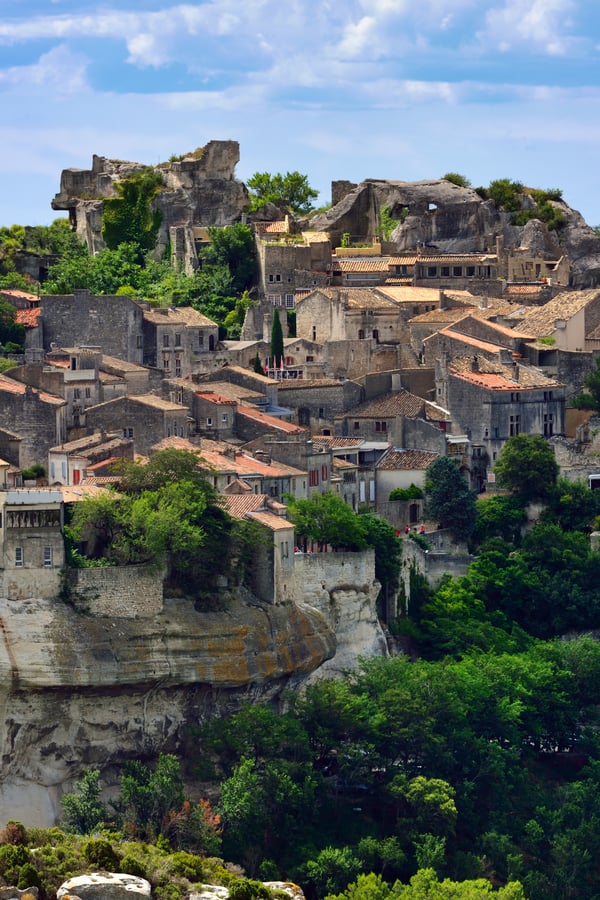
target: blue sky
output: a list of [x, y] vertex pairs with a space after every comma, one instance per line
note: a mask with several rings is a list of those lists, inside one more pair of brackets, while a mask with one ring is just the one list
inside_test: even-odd
[[600, 13], [594, 0], [271, 0], [209, 0], [175, 3], [164, 0], [1, 0], [0, 11], [0, 225], [49, 223], [56, 215], [49, 206], [64, 167], [90, 168], [92, 154], [154, 164], [217, 139], [234, 139], [241, 145], [237, 175], [244, 180], [256, 171], [301, 171], [321, 193], [318, 203], [328, 202], [333, 179], [389, 178], [409, 181], [440, 177], [448, 171], [462, 172], [476, 187], [505, 176], [539, 188], [562, 188], [564, 199], [594, 225], [600, 224]]

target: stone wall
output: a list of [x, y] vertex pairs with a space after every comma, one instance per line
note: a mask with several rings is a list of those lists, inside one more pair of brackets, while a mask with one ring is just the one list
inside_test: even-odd
[[98, 617], [123, 618], [151, 618], [163, 611], [163, 573], [158, 573], [142, 566], [111, 567], [72, 569], [69, 574], [72, 601], [77, 610]]
[[41, 297], [41, 304], [44, 332], [44, 349], [49, 350], [52, 344], [62, 347], [74, 347], [84, 345], [99, 346], [104, 354], [140, 364], [143, 360], [143, 312], [139, 305], [128, 296], [96, 296], [82, 290], [72, 295], [47, 295]]
[[299, 605], [316, 609], [323, 617], [336, 636], [337, 644], [335, 656], [326, 662], [311, 676], [311, 680], [317, 680], [323, 677], [340, 676], [349, 668], [354, 668], [359, 657], [383, 656], [387, 655], [387, 644], [377, 616], [376, 602], [380, 587], [379, 582], [375, 581], [374, 550], [359, 552], [336, 552], [309, 554], [294, 554], [295, 569], [292, 589], [294, 598]]
[[[457, 548], [446, 532], [438, 532], [424, 536], [433, 543], [431, 551], [425, 551], [414, 541], [409, 538], [403, 540], [402, 547], [401, 579], [404, 589], [406, 599], [410, 604], [410, 573], [413, 568], [425, 577], [429, 585], [433, 588], [437, 588], [445, 575], [457, 578], [467, 573], [470, 564], [475, 558], [464, 552], [457, 552]], [[447, 543], [448, 552], [435, 549], [435, 545], [441, 543]]]

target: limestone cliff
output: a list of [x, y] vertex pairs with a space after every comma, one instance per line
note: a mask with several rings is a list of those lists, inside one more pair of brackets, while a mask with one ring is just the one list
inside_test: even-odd
[[[239, 160], [239, 144], [234, 141], [211, 141], [205, 146], [182, 158], [153, 167], [163, 175], [164, 189], [155, 197], [154, 206], [160, 210], [162, 218], [156, 251], [157, 255], [162, 256], [170, 239], [170, 228], [176, 226], [189, 230], [195, 226], [226, 226], [238, 221], [248, 202], [248, 195], [245, 185], [234, 177], [235, 166]], [[91, 170], [65, 169], [61, 175], [60, 189], [50, 204], [54, 210], [69, 210], [70, 221], [93, 254], [105, 246], [101, 235], [103, 199], [118, 197], [115, 183], [131, 174], [146, 168], [146, 164], [110, 159], [94, 155]]]
[[146, 618], [99, 618], [79, 613], [59, 600], [0, 601], [0, 746], [2, 763], [0, 781], [0, 822], [14, 817], [28, 824], [52, 825], [60, 811], [60, 797], [86, 765], [101, 768], [105, 781], [128, 758], [152, 757], [161, 751], [179, 751], [189, 726], [236, 707], [242, 699], [273, 698], [306, 676], [336, 652], [336, 636], [319, 611], [294, 605], [269, 605], [231, 595], [219, 610], [198, 613], [188, 601], [167, 600], [161, 614]]
[[389, 207], [391, 215], [398, 223], [389, 239], [399, 252], [415, 248], [419, 243], [433, 245], [445, 252], [495, 252], [497, 238], [501, 239], [506, 250], [525, 248], [547, 259], [557, 259], [566, 255], [571, 263], [571, 286], [577, 288], [594, 287], [600, 284], [600, 238], [578, 213], [563, 202], [553, 202], [565, 214], [566, 224], [559, 232], [550, 232], [542, 222], [533, 219], [524, 226], [511, 225], [511, 215], [498, 209], [493, 201], [482, 199], [473, 188], [459, 186], [443, 179], [411, 182], [369, 179], [357, 185], [333, 182], [334, 205], [326, 212], [313, 217], [310, 222], [311, 229], [331, 232], [333, 243], [338, 243], [345, 232], [352, 235], [353, 240], [369, 240], [380, 231], [381, 210], [385, 206]]

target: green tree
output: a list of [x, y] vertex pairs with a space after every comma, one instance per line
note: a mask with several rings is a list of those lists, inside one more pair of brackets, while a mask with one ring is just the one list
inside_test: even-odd
[[139, 248], [139, 257], [142, 262], [144, 252], [154, 249], [161, 221], [161, 212], [157, 209], [152, 209], [152, 201], [163, 186], [162, 174], [149, 167], [128, 176], [115, 184], [119, 197], [103, 200], [102, 235], [109, 249], [116, 250], [122, 243], [135, 243]]
[[247, 181], [247, 186], [249, 190], [251, 199], [251, 210], [257, 209], [266, 203], [271, 203], [288, 208], [293, 212], [302, 215], [308, 214], [313, 208], [312, 200], [316, 199], [320, 193], [309, 185], [307, 176], [296, 171], [284, 173], [286, 174], [254, 173]]
[[426, 497], [425, 514], [439, 523], [440, 527], [448, 529], [455, 537], [469, 540], [475, 528], [476, 518], [475, 494], [468, 486], [455, 462], [450, 457], [439, 457], [427, 469], [424, 486]]
[[337, 549], [344, 549], [354, 551], [365, 549], [368, 545], [361, 515], [357, 515], [339, 496], [329, 491], [306, 500], [287, 497], [290, 522], [294, 523], [298, 537], [312, 541], [328, 544]]
[[278, 312], [274, 308], [270, 345], [270, 353], [273, 367], [279, 367], [284, 355], [284, 343], [281, 323]]
[[551, 445], [540, 435], [519, 434], [508, 439], [501, 451], [494, 468], [499, 486], [518, 494], [523, 502], [544, 499], [550, 494], [557, 480], [559, 468]]
[[212, 226], [208, 229], [210, 243], [202, 252], [202, 260], [210, 265], [222, 265], [228, 267], [232, 280], [232, 289], [237, 294], [249, 289], [253, 286], [257, 273], [257, 260], [253, 234], [251, 229], [248, 225], [237, 223], [230, 226], [219, 228]]
[[346, 846], [341, 848], [329, 846], [320, 851], [316, 858], [307, 862], [305, 867], [306, 877], [316, 890], [318, 896], [341, 890], [357, 877], [361, 867], [360, 861], [353, 853], [350, 847]]
[[141, 835], [152, 838], [162, 833], [169, 823], [168, 812], [179, 810], [183, 803], [183, 783], [179, 762], [173, 754], [160, 754], [154, 769], [148, 768], [139, 761], [132, 761], [126, 764], [120, 779], [120, 792], [115, 805], [120, 812], [124, 822], [128, 822], [134, 825]]
[[542, 521], [555, 522], [565, 531], [590, 531], [596, 517], [599, 511], [600, 499], [596, 491], [592, 490], [582, 481], [572, 481], [563, 477], [559, 477], [554, 488], [549, 494], [547, 505], [542, 514]]
[[495, 898], [495, 900], [526, 900], [522, 884], [516, 881], [510, 883], [496, 891], [490, 882], [483, 878], [479, 879], [460, 882], [453, 881], [447, 878], [440, 882], [433, 869], [423, 869], [411, 878], [409, 886], [395, 886], [394, 898], [398, 900], [485, 900], [485, 898]]
[[347, 886], [343, 892], [338, 894], [328, 894], [324, 900], [390, 900], [397, 895], [387, 882], [383, 881], [382, 876], [371, 872], [368, 874], [358, 874], [356, 880]]
[[0, 344], [5, 345], [10, 344], [14, 344], [17, 349], [23, 347], [25, 340], [25, 331], [24, 327], [16, 322], [16, 308], [7, 301], [0, 298]]
[[110, 820], [105, 806], [100, 800], [100, 787], [99, 783], [100, 773], [98, 769], [89, 769], [84, 772], [81, 780], [75, 783], [75, 792], [63, 795], [61, 802], [66, 823], [73, 830], [81, 834], [88, 834], [100, 828]]
[[257, 350], [254, 361], [253, 368], [254, 372], [261, 375], [264, 375], [264, 368]]
[[367, 545], [375, 550], [375, 576], [381, 585], [381, 599], [384, 603], [395, 594], [399, 586], [401, 558], [401, 543], [396, 536], [394, 527], [378, 516], [368, 513], [361, 513], [361, 524]]

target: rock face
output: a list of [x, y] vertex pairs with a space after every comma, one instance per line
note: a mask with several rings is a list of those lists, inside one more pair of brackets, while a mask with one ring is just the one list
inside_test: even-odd
[[431, 244], [445, 252], [495, 252], [497, 239], [501, 237], [505, 249], [527, 249], [548, 259], [557, 259], [566, 254], [572, 266], [572, 288], [596, 287], [600, 282], [600, 239], [593, 229], [587, 225], [580, 214], [561, 201], [554, 203], [566, 216], [566, 225], [558, 232], [549, 232], [545, 224], [533, 219], [524, 226], [512, 226], [510, 214], [499, 210], [492, 200], [483, 200], [474, 189], [458, 186], [444, 179], [410, 182], [369, 179], [357, 185], [334, 182], [333, 196], [337, 202], [330, 210], [311, 219], [311, 229], [331, 232], [333, 244], [340, 242], [342, 234], [349, 233], [354, 241], [369, 240], [380, 231], [381, 209], [389, 206], [391, 216], [399, 222], [389, 239], [399, 252], [415, 248], [419, 244]]
[[60, 814], [60, 797], [89, 765], [101, 769], [105, 783], [110, 783], [112, 768], [130, 758], [151, 758], [162, 752], [183, 750], [188, 726], [204, 722], [209, 716], [234, 710], [242, 700], [276, 698], [287, 686], [294, 686], [336, 652], [336, 636], [318, 610], [290, 605], [269, 605], [232, 596], [223, 600], [221, 609], [198, 613], [188, 601], [166, 600], [162, 614], [146, 619], [95, 618], [80, 614], [59, 600], [0, 601], [0, 821], [16, 818], [28, 825], [52, 825]]
[[[164, 189], [156, 197], [153, 205], [161, 211], [162, 219], [156, 250], [157, 256], [161, 258], [168, 244], [171, 227], [178, 226], [188, 230], [195, 226], [226, 226], [238, 221], [248, 202], [248, 195], [245, 185], [234, 177], [235, 167], [239, 160], [239, 144], [234, 141], [213, 141], [183, 159], [151, 167], [163, 175]], [[94, 155], [91, 170], [67, 169], [62, 171], [60, 187], [51, 204], [54, 210], [68, 210], [71, 222], [92, 253], [97, 252], [105, 247], [101, 232], [102, 224], [103, 198], [117, 198], [116, 182], [148, 167], [140, 163], [109, 159]]]

